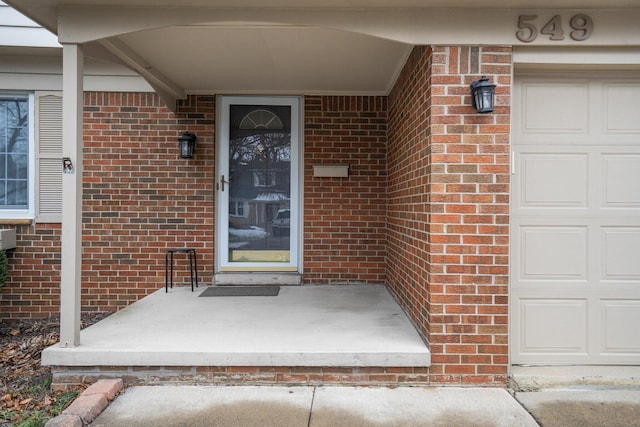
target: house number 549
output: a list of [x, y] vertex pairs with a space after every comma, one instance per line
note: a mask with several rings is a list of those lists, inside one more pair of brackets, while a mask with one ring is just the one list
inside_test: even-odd
[[[533, 42], [537, 38], [539, 33], [548, 36], [551, 41], [557, 41], [564, 40], [564, 36], [565, 32], [563, 26], [562, 19], [558, 14], [551, 18], [538, 32], [538, 28], [534, 22], [538, 17], [537, 15], [520, 15], [518, 22], [518, 30], [515, 35], [521, 42], [528, 43]], [[583, 41], [588, 39], [593, 33], [593, 22], [591, 18], [584, 14], [576, 14], [569, 21], [569, 25], [572, 30], [568, 34], [574, 41]]]

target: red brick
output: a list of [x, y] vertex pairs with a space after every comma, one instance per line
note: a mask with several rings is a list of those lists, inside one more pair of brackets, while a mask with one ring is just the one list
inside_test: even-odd
[[76, 415], [80, 417], [85, 424], [89, 424], [108, 406], [108, 402], [105, 396], [101, 394], [86, 395], [81, 395], [72, 402], [70, 406], [63, 411], [63, 415]]
[[81, 393], [86, 396], [96, 394], [100, 395], [104, 395], [108, 400], [112, 400], [123, 388], [123, 381], [120, 379], [101, 379], [96, 382]]
[[[509, 47], [473, 46], [415, 46], [389, 96], [306, 96], [304, 103], [304, 194], [305, 198], [304, 283], [361, 282], [385, 283], [403, 305], [425, 339], [456, 336], [447, 326], [466, 324], [499, 328], [479, 333], [505, 345], [475, 346], [475, 352], [497, 357], [506, 354], [509, 238], [511, 51]], [[129, 304], [156, 289], [163, 283], [164, 248], [187, 242], [198, 250], [200, 277], [211, 277], [214, 268], [215, 160], [215, 97], [191, 96], [179, 102], [175, 114], [153, 93], [85, 93], [85, 219], [83, 285], [83, 310], [111, 311]], [[56, 315], [59, 283], [60, 224], [17, 225], [21, 245], [12, 256], [14, 272], [3, 292], [1, 316], [14, 318]], [[432, 382], [507, 381], [502, 372], [494, 375], [467, 372], [471, 362], [454, 375], [444, 375], [460, 363], [460, 359], [442, 358], [443, 346], [433, 345]], [[469, 104], [468, 84], [483, 73], [499, 84], [496, 110], [491, 115], [478, 115]], [[176, 137], [186, 128], [198, 133], [197, 157], [187, 162], [177, 162]], [[348, 162], [351, 175], [346, 179], [320, 179], [313, 176], [312, 164]], [[316, 380], [334, 372], [300, 374], [277, 371], [280, 376], [296, 381]], [[480, 62], [476, 68], [468, 59], [470, 52], [477, 52]], [[182, 281], [188, 274], [182, 263], [176, 274]], [[355, 379], [351, 371], [343, 373], [346, 380]]]

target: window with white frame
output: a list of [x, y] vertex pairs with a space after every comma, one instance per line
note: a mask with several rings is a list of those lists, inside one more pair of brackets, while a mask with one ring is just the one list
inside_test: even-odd
[[35, 220], [39, 222], [61, 222], [62, 208], [62, 97], [60, 92], [51, 92], [37, 91], [33, 93], [0, 91], [0, 220]]
[[34, 214], [34, 142], [33, 119], [33, 95], [24, 93], [0, 93], [0, 215], [5, 218], [23, 217], [32, 218]]

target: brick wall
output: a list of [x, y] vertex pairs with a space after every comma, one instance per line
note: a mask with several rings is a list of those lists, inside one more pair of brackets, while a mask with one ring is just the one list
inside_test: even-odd
[[429, 275], [430, 269], [427, 244], [430, 225], [428, 218], [429, 211], [430, 173], [429, 157], [430, 91], [428, 87], [430, 68], [430, 49], [423, 47], [416, 47], [409, 58], [389, 98], [388, 165], [388, 263], [387, 267], [388, 285], [402, 304], [422, 334], [427, 338], [430, 331], [429, 323], [430, 301]]
[[17, 240], [16, 248], [6, 252], [9, 260], [9, 274], [0, 301], [0, 318], [31, 318], [46, 317], [53, 313], [57, 313], [59, 309], [60, 267], [60, 224], [41, 224], [37, 225], [15, 225]]
[[[85, 164], [84, 190], [83, 283], [82, 305], [84, 310], [112, 311], [124, 307], [164, 285], [165, 263], [165, 249], [172, 247], [190, 246], [196, 248], [199, 259], [200, 278], [210, 278], [213, 272], [214, 172], [214, 150], [215, 96], [190, 97], [179, 105], [176, 113], [169, 111], [155, 94], [86, 93], [85, 98], [84, 118]], [[185, 130], [197, 135], [196, 151], [193, 159], [180, 159], [177, 139]], [[184, 275], [179, 266], [185, 266], [187, 262], [176, 262], [177, 276]]]
[[[85, 93], [84, 122], [84, 161], [83, 270], [82, 301], [83, 311], [115, 311], [164, 286], [165, 248], [188, 245], [198, 249], [199, 280], [209, 282], [214, 270], [215, 120], [215, 96], [193, 96], [180, 104], [176, 113], [167, 109], [157, 95], [140, 93]], [[311, 97], [305, 99], [305, 283], [385, 282], [386, 123], [387, 119], [386, 97]], [[18, 227], [19, 248], [9, 253], [12, 272], [1, 301], [1, 318], [38, 317], [58, 314], [60, 270], [60, 224], [35, 224]], [[349, 163], [349, 178], [313, 178], [313, 163]], [[185, 130], [195, 133], [198, 137], [194, 159], [179, 159], [177, 139]], [[176, 262], [176, 279], [187, 280], [186, 262]]]
[[[511, 70], [511, 52], [509, 48], [477, 47], [420, 47], [415, 49], [390, 97], [389, 144], [389, 286], [401, 301], [420, 330], [429, 340], [432, 353], [431, 382], [505, 384], [508, 367], [508, 293], [509, 133]], [[479, 115], [470, 105], [469, 84], [484, 74], [498, 84], [496, 102], [498, 106], [493, 114]]]
[[[343, 283], [358, 282], [385, 283], [386, 217], [386, 146], [387, 102], [386, 97], [348, 96], [318, 96], [305, 98], [304, 196], [304, 283]], [[349, 176], [345, 178], [313, 177], [313, 164], [337, 164], [348, 164]]]
[[[104, 93], [86, 92], [84, 102], [84, 190], [82, 311], [115, 311], [164, 286], [165, 248], [188, 245], [197, 249], [201, 280], [210, 280], [213, 271], [214, 191], [214, 156], [215, 96], [193, 96], [180, 103], [176, 114], [166, 108], [156, 94], [136, 93]], [[60, 278], [60, 224], [35, 224], [27, 226], [17, 226], [18, 248], [10, 253], [10, 278], [2, 293], [1, 314], [2, 318], [38, 317], [58, 315]], [[177, 139], [186, 130], [198, 135], [194, 159], [180, 159]], [[182, 267], [187, 262], [176, 262], [176, 279], [189, 275]]]

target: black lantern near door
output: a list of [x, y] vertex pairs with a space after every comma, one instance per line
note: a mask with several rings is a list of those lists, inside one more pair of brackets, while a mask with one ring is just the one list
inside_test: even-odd
[[182, 136], [178, 138], [180, 150], [180, 158], [192, 158], [194, 153], [195, 148], [195, 144], [197, 137], [193, 134], [188, 132], [184, 132]]
[[492, 112], [494, 108], [495, 84], [490, 83], [486, 76], [482, 76], [480, 80], [472, 82], [470, 86], [472, 101], [472, 106], [476, 109], [478, 113], [488, 113]]

